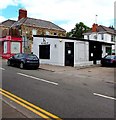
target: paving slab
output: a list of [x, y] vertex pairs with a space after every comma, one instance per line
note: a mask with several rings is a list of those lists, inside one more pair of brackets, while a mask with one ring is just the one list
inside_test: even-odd
[[17, 110], [11, 106], [6, 103], [7, 102], [2, 101], [2, 117], [3, 119], [8, 118], [28, 118], [25, 116]]

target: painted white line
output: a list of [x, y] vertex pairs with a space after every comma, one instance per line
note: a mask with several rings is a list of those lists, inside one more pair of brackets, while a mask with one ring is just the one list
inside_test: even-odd
[[112, 81], [106, 81], [106, 83], [116, 84], [116, 82]]
[[22, 76], [23, 76], [34, 79], [48, 83], [56, 85], [58, 85], [58, 83], [53, 82], [43, 79], [32, 76], [21, 73], [16, 73], [18, 74]]
[[5, 69], [0, 67], [1, 70], [5, 70]]
[[116, 100], [116, 98], [115, 98], [108, 96], [96, 93], [92, 93], [96, 96], [97, 96], [109, 99], [114, 100]]

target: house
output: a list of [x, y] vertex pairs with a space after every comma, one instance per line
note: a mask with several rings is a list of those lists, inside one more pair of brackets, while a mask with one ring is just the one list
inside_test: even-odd
[[[114, 44], [116, 40], [116, 30], [113, 29], [109, 27], [106, 27], [102, 25], [97, 26], [99, 25], [97, 24], [93, 24], [92, 28], [93, 29], [83, 34], [84, 35], [84, 39], [92, 40], [97, 41], [105, 42], [109, 43], [113, 43]], [[114, 52], [114, 45], [111, 47], [110, 47], [106, 45], [104, 46], [103, 47], [104, 51], [107, 51], [103, 53], [103, 57], [104, 56], [107, 54], [111, 54], [112, 52], [113, 50]]]
[[23, 41], [23, 45], [25, 49], [29, 50], [29, 52], [33, 52], [32, 51], [33, 35], [43, 35], [58, 36], [66, 36], [66, 31], [62, 28], [55, 24], [49, 21], [39, 19], [27, 17], [27, 11], [24, 9], [20, 9], [19, 12], [18, 21], [17, 21], [10, 27], [13, 29], [17, 29], [19, 30], [21, 35], [22, 35]]
[[10, 29], [12, 25], [17, 21], [13, 20], [7, 19], [9, 20], [6, 20], [0, 23], [0, 36], [1, 34], [0, 39], [0, 56], [3, 56], [1, 57], [7, 59], [8, 58], [17, 52], [22, 52], [22, 47], [21, 49], [22, 45], [22, 38], [18, 36], [17, 37], [11, 36], [10, 35], [10, 31], [11, 33]]
[[[7, 36], [9, 33], [9, 29], [14, 22], [16, 22], [16, 21], [8, 19], [8, 20], [5, 21], [0, 23], [0, 37], [5, 36]], [[2, 42], [0, 42], [0, 57], [2, 53]]]
[[99, 64], [102, 57], [102, 55], [107, 51], [104, 51], [104, 47], [102, 46], [106, 46], [111, 47], [112, 45], [112, 43], [105, 42], [103, 41], [99, 41], [84, 39], [70, 38], [64, 37], [52, 36], [38, 35], [34, 35], [33, 40], [33, 53], [37, 55], [40, 59], [40, 63], [43, 64], [49, 64], [63, 66], [71, 66], [75, 67], [80, 66], [84, 66], [96, 64]]
[[[21, 41], [20, 36], [22, 39], [22, 52], [30, 52], [28, 53], [32, 52], [33, 39], [33, 35], [43, 35], [58, 36], [65, 37], [66, 35], [66, 31], [62, 28], [55, 24], [49, 21], [33, 18], [28, 17], [27, 14], [27, 10], [23, 9], [19, 9], [19, 14], [18, 19], [17, 21], [11, 20], [7, 19], [9, 20], [4, 21], [1, 23], [0, 24], [0, 36], [1, 34], [0, 38], [4, 38], [2, 39], [0, 39], [0, 53], [3, 54], [4, 54], [4, 43], [3, 41], [7, 38], [9, 38], [6, 36], [10, 36], [11, 39], [12, 37], [14, 42], [15, 41], [14, 38], [16, 39], [20, 39]], [[8, 47], [10, 47], [9, 45]]]
[[0, 23], [0, 34], [1, 32], [0, 37], [9, 35], [9, 30], [12, 25], [17, 21], [13, 20], [7, 19], [9, 20], [6, 20]]

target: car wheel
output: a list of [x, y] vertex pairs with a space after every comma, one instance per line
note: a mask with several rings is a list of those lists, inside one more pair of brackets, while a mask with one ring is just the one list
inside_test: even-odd
[[37, 68], [39, 67], [35, 67], [35, 70], [39, 69]]
[[20, 65], [20, 69], [23, 69], [24, 67], [24, 63], [21, 62]]
[[9, 67], [11, 64], [11, 63], [8, 59], [7, 64]]

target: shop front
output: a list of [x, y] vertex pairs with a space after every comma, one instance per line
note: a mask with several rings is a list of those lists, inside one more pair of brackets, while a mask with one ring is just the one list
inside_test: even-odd
[[22, 38], [20, 38], [9, 36], [5, 36], [7, 37], [0, 38], [0, 56], [2, 56], [2, 58], [7, 59], [11, 57], [13, 55], [17, 53], [22, 53]]

